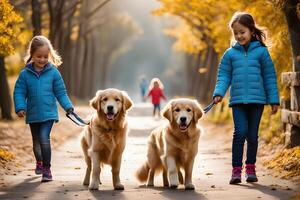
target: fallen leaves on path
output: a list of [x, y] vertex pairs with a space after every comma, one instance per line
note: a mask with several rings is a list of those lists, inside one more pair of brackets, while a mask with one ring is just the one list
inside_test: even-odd
[[284, 149], [280, 152], [278, 152], [272, 160], [269, 160], [263, 163], [270, 169], [274, 169], [278, 176], [282, 178], [290, 179], [292, 178], [299, 177], [300, 175], [300, 147], [295, 147], [288, 149]]

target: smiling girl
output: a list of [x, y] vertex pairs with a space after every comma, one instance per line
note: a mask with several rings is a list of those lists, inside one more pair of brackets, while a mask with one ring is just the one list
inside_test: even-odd
[[230, 100], [229, 105], [232, 109], [234, 125], [234, 129], [232, 147], [232, 174], [230, 184], [236, 184], [241, 182], [241, 175], [243, 164], [243, 152], [245, 140], [247, 141], [246, 178], [246, 182], [258, 182], [256, 174], [255, 167], [258, 144], [258, 131], [261, 118], [265, 104], [271, 105], [271, 114], [275, 114], [278, 109], [279, 101], [276, 74], [275, 69], [267, 48], [264, 42], [265, 36], [264, 32], [257, 27], [252, 16], [248, 13], [237, 12], [233, 16], [229, 25], [232, 31], [235, 42], [232, 47], [226, 50], [221, 60], [218, 72], [216, 86], [213, 95], [213, 99], [215, 103], [220, 103], [230, 85]]
[[33, 144], [33, 150], [36, 161], [35, 174], [42, 174], [42, 182], [52, 181], [52, 176], [50, 168], [51, 156], [50, 134], [53, 124], [58, 121], [58, 115], [56, 99], [67, 113], [74, 110], [71, 102], [67, 94], [63, 80], [60, 73], [57, 68], [62, 62], [60, 57], [53, 48], [49, 40], [43, 36], [35, 36], [30, 42], [26, 59], [26, 64], [24, 68], [20, 73], [15, 85], [14, 92], [14, 99], [15, 111], [19, 117], [26, 117], [26, 123], [29, 124], [32, 136]]

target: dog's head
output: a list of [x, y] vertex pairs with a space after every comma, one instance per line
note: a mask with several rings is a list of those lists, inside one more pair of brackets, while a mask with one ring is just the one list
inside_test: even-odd
[[121, 91], [117, 89], [107, 89], [105, 90], [98, 90], [96, 93], [95, 97], [91, 100], [90, 99], [90, 104], [93, 108], [97, 110], [98, 115], [104, 114], [106, 117], [107, 121], [112, 121], [116, 119], [120, 112], [121, 113], [126, 113], [126, 111], [133, 105], [132, 101], [129, 97], [125, 91]]
[[162, 115], [170, 121], [170, 123], [175, 125], [183, 132], [187, 131], [189, 127], [192, 123], [197, 124], [198, 120], [202, 117], [203, 113], [203, 111], [199, 104], [196, 100], [193, 100], [185, 98], [181, 98], [179, 99], [175, 99], [170, 101], [162, 111]]

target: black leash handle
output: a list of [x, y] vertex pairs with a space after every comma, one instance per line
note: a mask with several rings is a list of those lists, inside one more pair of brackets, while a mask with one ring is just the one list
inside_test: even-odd
[[212, 101], [209, 105], [204, 108], [204, 112], [205, 114], [209, 111], [210, 111], [213, 106], [216, 105], [214, 101]]

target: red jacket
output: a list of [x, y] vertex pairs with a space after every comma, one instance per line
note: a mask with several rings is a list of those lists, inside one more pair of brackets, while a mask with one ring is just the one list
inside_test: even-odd
[[153, 89], [149, 91], [148, 96], [148, 97], [151, 96], [152, 98], [152, 103], [155, 104], [160, 104], [160, 99], [161, 97], [166, 100], [166, 98], [163, 93], [163, 91], [159, 88], [153, 88]]

